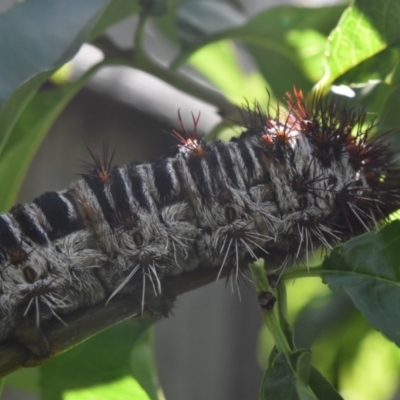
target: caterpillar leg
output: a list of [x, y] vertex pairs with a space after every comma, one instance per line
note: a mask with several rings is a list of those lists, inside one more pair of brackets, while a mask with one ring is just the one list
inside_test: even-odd
[[24, 321], [20, 324], [18, 326], [13, 333], [13, 338], [16, 340], [27, 349], [28, 349], [32, 357], [29, 358], [28, 363], [29, 365], [24, 366], [34, 366], [31, 363], [35, 364], [35, 359], [41, 359], [45, 358], [50, 355], [50, 345], [48, 340], [45, 334], [41, 328]]

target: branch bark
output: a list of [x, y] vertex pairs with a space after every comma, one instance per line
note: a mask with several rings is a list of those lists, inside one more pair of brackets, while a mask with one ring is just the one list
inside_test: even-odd
[[[15, 340], [10, 339], [0, 344], [0, 377], [7, 375], [22, 367], [34, 367], [42, 364], [49, 359], [73, 347], [106, 329], [129, 318], [143, 319], [166, 316], [170, 311], [176, 299], [180, 295], [215, 281], [219, 270], [203, 268], [184, 273], [178, 276], [165, 278], [162, 283], [163, 291], [161, 295], [155, 295], [153, 290], [149, 287], [146, 291], [144, 314], [141, 313], [141, 302], [137, 299], [141, 299], [142, 288], [140, 287], [131, 294], [113, 298], [107, 306], [103, 302], [93, 306], [78, 310], [63, 317], [67, 327], [55, 318], [50, 320], [41, 327], [50, 345], [50, 355], [44, 358], [39, 358], [31, 354], [29, 350]], [[226, 277], [229, 271], [224, 271], [220, 278]]]

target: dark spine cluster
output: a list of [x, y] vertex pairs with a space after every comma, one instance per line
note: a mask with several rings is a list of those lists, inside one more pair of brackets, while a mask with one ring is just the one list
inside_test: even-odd
[[[317, 96], [308, 106], [301, 92], [295, 91], [293, 96], [288, 94], [288, 110], [278, 109], [276, 114], [252, 112], [249, 125], [240, 137], [228, 143], [217, 141], [207, 144], [185, 129], [178, 135], [180, 143], [178, 154], [173, 158], [160, 159], [148, 164], [134, 164], [120, 168], [112, 167], [112, 159], [105, 150], [102, 160], [93, 154], [94, 163], [87, 165], [82, 178], [65, 191], [44, 193], [29, 205], [18, 205], [0, 217], [0, 341], [14, 334], [22, 326], [34, 326], [39, 329], [41, 322], [54, 317], [63, 322], [62, 316], [76, 309], [104, 301], [112, 301], [113, 296], [142, 286], [142, 311], [145, 306], [145, 289], [161, 294], [163, 278], [197, 268], [213, 268], [231, 271], [232, 281], [236, 282], [250, 261], [262, 257], [270, 268], [283, 269], [298, 261], [308, 261], [309, 253], [321, 246], [329, 249], [344, 239], [374, 227], [400, 206], [399, 172], [392, 153], [381, 138], [369, 140], [370, 127], [363, 129], [364, 118], [362, 114], [339, 108]], [[199, 118], [193, 118], [195, 129]]]

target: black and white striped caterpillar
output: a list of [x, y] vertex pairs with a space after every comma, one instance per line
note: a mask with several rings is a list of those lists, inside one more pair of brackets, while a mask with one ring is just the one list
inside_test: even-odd
[[[307, 261], [309, 252], [320, 246], [330, 249], [344, 239], [370, 229], [400, 206], [400, 171], [396, 164], [395, 156], [379, 135], [367, 138], [373, 126], [364, 127], [365, 114], [341, 108], [317, 95], [308, 104], [300, 91], [294, 90], [294, 95], [287, 96], [288, 112], [278, 108], [275, 115], [258, 110], [249, 113], [249, 121], [244, 134], [228, 143], [217, 141], [207, 144], [185, 129], [181, 136], [178, 154], [172, 158], [159, 159], [149, 164], [133, 164], [120, 168], [112, 167], [106, 153], [101, 161], [97, 156], [82, 178], [64, 191], [45, 193], [28, 205], [18, 205], [0, 216], [0, 341], [17, 334], [20, 324], [39, 327], [42, 322], [51, 318], [62, 320], [62, 316], [79, 308], [110, 300], [119, 293], [143, 286], [141, 302], [143, 311], [145, 288], [150, 286], [155, 293], [161, 293], [163, 277], [198, 268], [217, 268], [220, 272], [229, 270], [236, 280], [250, 261], [262, 257], [274, 268], [285, 268], [300, 260]], [[33, 351], [45, 353], [47, 348]]]

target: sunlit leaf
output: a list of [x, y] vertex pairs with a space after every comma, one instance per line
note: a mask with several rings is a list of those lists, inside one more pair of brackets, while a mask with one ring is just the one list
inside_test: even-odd
[[356, 65], [341, 75], [335, 80], [335, 84], [341, 84], [350, 85], [355, 88], [361, 84], [365, 84], [371, 81], [384, 81], [389, 74], [391, 74], [395, 66], [399, 59], [399, 49], [387, 48], [374, 56], [370, 57]]
[[193, 66], [212, 82], [231, 102], [241, 106], [247, 99], [251, 105], [256, 100], [265, 106], [268, 102], [267, 85], [262, 76], [257, 71], [245, 72], [239, 62], [239, 58], [231, 41], [221, 41], [209, 45], [196, 52], [190, 59], [190, 64]]
[[155, 363], [152, 336], [150, 330], [144, 333], [132, 349], [130, 357], [130, 367], [133, 376], [145, 391], [151, 400], [158, 400], [158, 395], [159, 385], [157, 377], [156, 367]]
[[27, 391], [38, 393], [39, 389], [39, 384], [40, 368], [25, 368], [16, 371], [6, 377], [5, 385], [8, 386], [13, 387]]
[[[63, 395], [62, 400], [118, 400], [123, 399], [146, 400], [150, 400], [146, 393], [137, 381], [128, 376], [123, 376], [110, 382], [101, 383], [89, 388], [81, 388], [73, 390], [67, 390]], [[47, 397], [50, 399], [54, 399], [54, 397]]]
[[106, 330], [65, 353], [49, 361], [41, 367], [41, 373], [40, 386], [43, 400], [58, 399], [98, 399], [101, 393], [101, 398], [110, 399], [135, 398], [148, 400], [148, 396], [137, 381], [132, 376], [130, 366], [130, 356], [132, 348], [145, 330], [155, 321], [152, 320], [145, 320], [141, 321], [128, 321]]
[[[375, 331], [371, 331], [362, 341], [355, 356], [352, 361], [339, 370], [340, 388], [346, 400], [361, 399], [365, 400], [388, 399], [393, 399], [398, 387], [398, 378], [400, 371], [399, 357], [400, 351], [396, 346], [381, 335]], [[368, 385], [364, 384], [368, 381]]]
[[347, 316], [347, 318], [338, 321], [337, 325], [322, 333], [312, 345], [313, 359], [313, 365], [330, 381], [338, 385], [338, 372], [347, 368], [351, 364], [355, 357], [363, 340], [372, 329], [361, 313], [357, 312]]
[[323, 55], [325, 48], [325, 39], [330, 31], [336, 24], [343, 9], [342, 6], [314, 8], [304, 8], [283, 6], [271, 9], [257, 15], [244, 26], [228, 33], [235, 39], [239, 40], [245, 44], [259, 66], [260, 70], [271, 87], [276, 97], [280, 98], [295, 85], [305, 90], [309, 90], [322, 75], [323, 69]]
[[[181, 40], [185, 45], [182, 52], [178, 57], [174, 65], [180, 65], [184, 60], [201, 47], [209, 43], [223, 39], [235, 39], [245, 44], [247, 49], [255, 60], [261, 72], [276, 96], [281, 97], [295, 85], [307, 90], [322, 76], [323, 68], [322, 63], [326, 37], [336, 24], [344, 7], [340, 6], [319, 8], [315, 9], [283, 6], [266, 10], [244, 23], [237, 18], [236, 27], [234, 21], [229, 29], [229, 23], [218, 25], [213, 28], [204, 28], [201, 32], [193, 33], [195, 39], [188, 40], [182, 33]], [[189, 24], [186, 20], [184, 24]]]
[[400, 32], [398, 28], [398, 23], [400, 16], [400, 2], [397, 0], [388, 0], [384, 2], [380, 0], [356, 0], [344, 13], [337, 26], [332, 32], [329, 38], [326, 53], [326, 67], [325, 74], [320, 84], [323, 85], [328, 85], [333, 82], [340, 76], [369, 58], [379, 54], [391, 46], [395, 45], [400, 40]]

